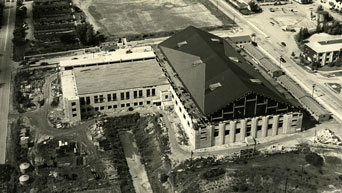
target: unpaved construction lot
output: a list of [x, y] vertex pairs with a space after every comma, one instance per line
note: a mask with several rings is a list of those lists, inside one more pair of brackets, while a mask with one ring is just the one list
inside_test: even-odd
[[[81, 8], [85, 11], [90, 22], [92, 22], [95, 28], [113, 35], [117, 36], [129, 34], [142, 34], [177, 30], [182, 29], [190, 25], [198, 27], [206, 27], [221, 26], [225, 24], [230, 24], [233, 22], [228, 18], [223, 19], [216, 17], [217, 11], [215, 6], [207, 2], [188, 0], [176, 0], [172, 1], [166, 0], [133, 0], [129, 1], [117, 0], [87, 0], [85, 1], [79, 2]], [[74, 1], [77, 5], [77, 0]]]

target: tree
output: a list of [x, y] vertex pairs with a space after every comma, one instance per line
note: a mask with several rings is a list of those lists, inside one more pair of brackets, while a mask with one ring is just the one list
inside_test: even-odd
[[98, 44], [101, 42], [105, 41], [105, 37], [97, 32], [96, 34], [92, 25], [88, 23], [86, 23], [84, 24], [77, 25], [76, 30], [76, 34], [78, 38], [83, 45], [88, 45], [93, 46]]
[[260, 8], [258, 4], [254, 1], [250, 1], [248, 4], [250, 8], [250, 10], [256, 13], [262, 12], [260, 11], [263, 9]]
[[322, 4], [321, 6], [320, 4], [317, 8], [316, 12], [324, 11]]
[[297, 35], [297, 41], [300, 42], [310, 37], [311, 35], [308, 31], [308, 29], [306, 28], [301, 28], [298, 34]]
[[92, 26], [91, 25], [87, 27], [86, 35], [85, 40], [86, 38], [86, 44], [89, 45], [94, 45], [97, 43], [95, 42], [96, 40], [94, 33], [94, 30]]

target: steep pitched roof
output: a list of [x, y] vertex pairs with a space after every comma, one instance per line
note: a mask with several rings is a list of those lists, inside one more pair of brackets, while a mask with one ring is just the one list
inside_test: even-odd
[[[281, 102], [288, 103], [284, 97], [260, 74], [254, 70], [254, 68], [246, 62], [242, 56], [235, 50], [231, 44], [219, 37], [194, 27], [190, 26], [166, 40], [159, 45], [160, 48], [190, 94], [201, 111], [206, 115], [213, 113], [248, 93], [257, 93]], [[260, 81], [251, 81], [256, 79]]]

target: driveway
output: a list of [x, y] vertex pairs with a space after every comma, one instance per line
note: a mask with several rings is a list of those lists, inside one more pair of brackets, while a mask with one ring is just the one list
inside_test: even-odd
[[122, 131], [124, 132], [120, 132], [120, 139], [124, 149], [124, 152], [129, 169], [130, 172], [133, 180], [133, 184], [136, 192], [139, 193], [153, 193], [152, 190], [150, 183], [149, 183], [145, 167], [141, 162], [141, 157], [137, 146], [132, 133], [131, 131]]

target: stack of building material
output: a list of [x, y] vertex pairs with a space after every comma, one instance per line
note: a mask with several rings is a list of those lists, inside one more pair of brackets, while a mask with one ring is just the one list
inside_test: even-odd
[[330, 130], [328, 129], [326, 129], [318, 131], [315, 138], [315, 142], [318, 142], [324, 144], [325, 144], [342, 145], [342, 143], [340, 139]]

